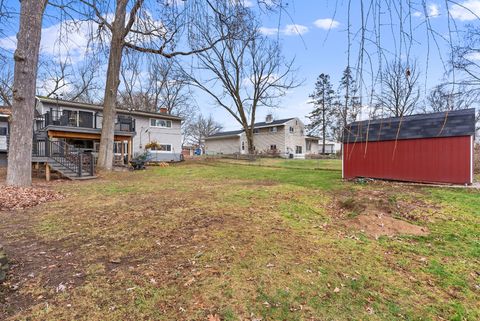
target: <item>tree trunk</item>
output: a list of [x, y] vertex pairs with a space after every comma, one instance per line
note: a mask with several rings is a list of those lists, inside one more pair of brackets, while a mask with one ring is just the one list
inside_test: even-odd
[[33, 125], [34, 113], [36, 82], [43, 13], [46, 5], [46, 0], [23, 0], [21, 3], [20, 22], [19, 31], [17, 35], [17, 47], [13, 57], [15, 61], [13, 91], [12, 116], [10, 130], [10, 140], [8, 157], [7, 180], [7, 185], [24, 186], [30, 186], [32, 181], [32, 175], [31, 170], [32, 158]]
[[102, 128], [99, 152], [97, 164], [98, 169], [112, 170], [114, 153], [113, 152], [116, 112], [117, 94], [120, 81], [120, 71], [125, 33], [126, 7], [128, 1], [124, 0], [118, 0], [116, 9], [115, 18], [112, 24], [112, 36], [110, 48], [109, 59], [104, 97], [103, 112]]
[[326, 137], [325, 139], [326, 133], [326, 125], [325, 108], [323, 111], [322, 129], [322, 155], [325, 155], [325, 151]]
[[247, 139], [247, 143], [249, 158], [252, 159], [254, 158], [255, 151], [254, 147], [253, 136], [253, 130], [248, 129], [248, 130], [245, 131], [246, 139]]

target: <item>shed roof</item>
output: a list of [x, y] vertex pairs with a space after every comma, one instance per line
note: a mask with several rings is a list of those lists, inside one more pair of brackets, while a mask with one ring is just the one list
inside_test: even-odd
[[475, 135], [475, 108], [468, 109], [406, 116], [354, 122], [348, 125], [344, 132], [344, 137], [343, 142], [347, 143], [360, 142], [371, 142], [392, 140], [443, 137], [468, 136]]

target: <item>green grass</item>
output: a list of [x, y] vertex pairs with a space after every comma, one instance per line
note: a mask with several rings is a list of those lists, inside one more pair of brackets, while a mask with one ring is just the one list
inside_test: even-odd
[[[480, 192], [458, 189], [398, 186], [394, 184], [353, 184], [342, 181], [338, 170], [312, 170], [315, 161], [279, 161], [270, 166], [255, 166], [212, 161], [185, 163], [163, 168], [153, 168], [143, 172], [112, 173], [97, 181], [55, 185], [67, 198], [15, 214], [35, 216], [26, 229], [51, 248], [71, 253], [80, 269], [86, 276], [85, 281], [62, 295], [45, 285], [50, 275], [45, 275], [32, 291], [36, 293], [49, 293], [48, 299], [33, 300], [30, 307], [10, 316], [15, 319], [51, 320], [64, 319], [99, 320], [207, 320], [208, 315], [217, 315], [223, 320], [242, 320], [254, 318], [265, 320], [457, 320], [478, 320], [480, 316], [479, 298], [480, 234]], [[368, 237], [363, 231], [346, 228], [345, 223], [373, 205], [397, 209], [391, 214], [408, 221], [403, 214], [412, 212], [413, 224], [425, 226], [431, 232], [426, 236]], [[112, 267], [110, 258], [119, 258], [121, 263]]]

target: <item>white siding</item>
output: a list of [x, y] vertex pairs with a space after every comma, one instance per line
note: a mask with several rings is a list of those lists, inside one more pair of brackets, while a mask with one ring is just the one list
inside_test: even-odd
[[[286, 150], [285, 145], [285, 126], [279, 125], [277, 128], [277, 132], [271, 132], [269, 128], [259, 128], [258, 133], [254, 133], [253, 140], [256, 152], [262, 154], [267, 154], [270, 149], [270, 145], [276, 145], [277, 151], [280, 155], [284, 155]], [[248, 153], [248, 147], [246, 137], [244, 133], [241, 136], [241, 140], [245, 145], [245, 149], [241, 151], [243, 155]]]
[[[172, 146], [171, 154], [180, 155], [182, 151], [181, 121], [172, 120], [172, 127], [154, 127], [150, 126], [150, 118], [141, 116], [134, 116], [136, 123], [136, 134], [133, 139], [133, 151], [134, 155], [145, 152], [144, 147], [148, 143], [154, 141], [160, 144], [167, 144]], [[169, 154], [169, 152], [152, 152], [152, 154]]]
[[[304, 157], [306, 148], [305, 133], [305, 127], [303, 123], [298, 118], [294, 118], [285, 124], [285, 141], [287, 157], [288, 157], [288, 154], [294, 154], [294, 157], [298, 157], [300, 158]], [[302, 154], [296, 154], [296, 146], [302, 146]], [[293, 133], [290, 132], [290, 127], [293, 127]]]
[[[206, 154], [231, 154], [240, 153], [241, 147], [240, 139], [239, 135], [234, 137], [230, 137], [210, 139], [206, 139], [205, 146]], [[246, 146], [245, 144], [245, 148], [247, 148]]]

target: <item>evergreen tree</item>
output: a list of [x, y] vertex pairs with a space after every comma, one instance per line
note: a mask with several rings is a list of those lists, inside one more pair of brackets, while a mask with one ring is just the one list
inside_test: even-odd
[[361, 108], [361, 104], [360, 97], [358, 91], [358, 87], [356, 81], [353, 79], [352, 70], [348, 65], [343, 72], [338, 91], [339, 100], [334, 103], [334, 107], [335, 113], [337, 119], [336, 130], [340, 139], [342, 139], [344, 130], [347, 127], [348, 123], [352, 122], [356, 120]]
[[309, 125], [309, 129], [314, 132], [320, 131], [322, 135], [322, 154], [325, 154], [325, 146], [327, 133], [331, 126], [330, 116], [332, 115], [332, 110], [334, 98], [334, 93], [333, 87], [330, 81], [330, 76], [327, 74], [321, 73], [317, 79], [315, 86], [314, 92], [309, 96], [312, 100], [314, 107], [313, 111], [308, 116], [311, 122]]

